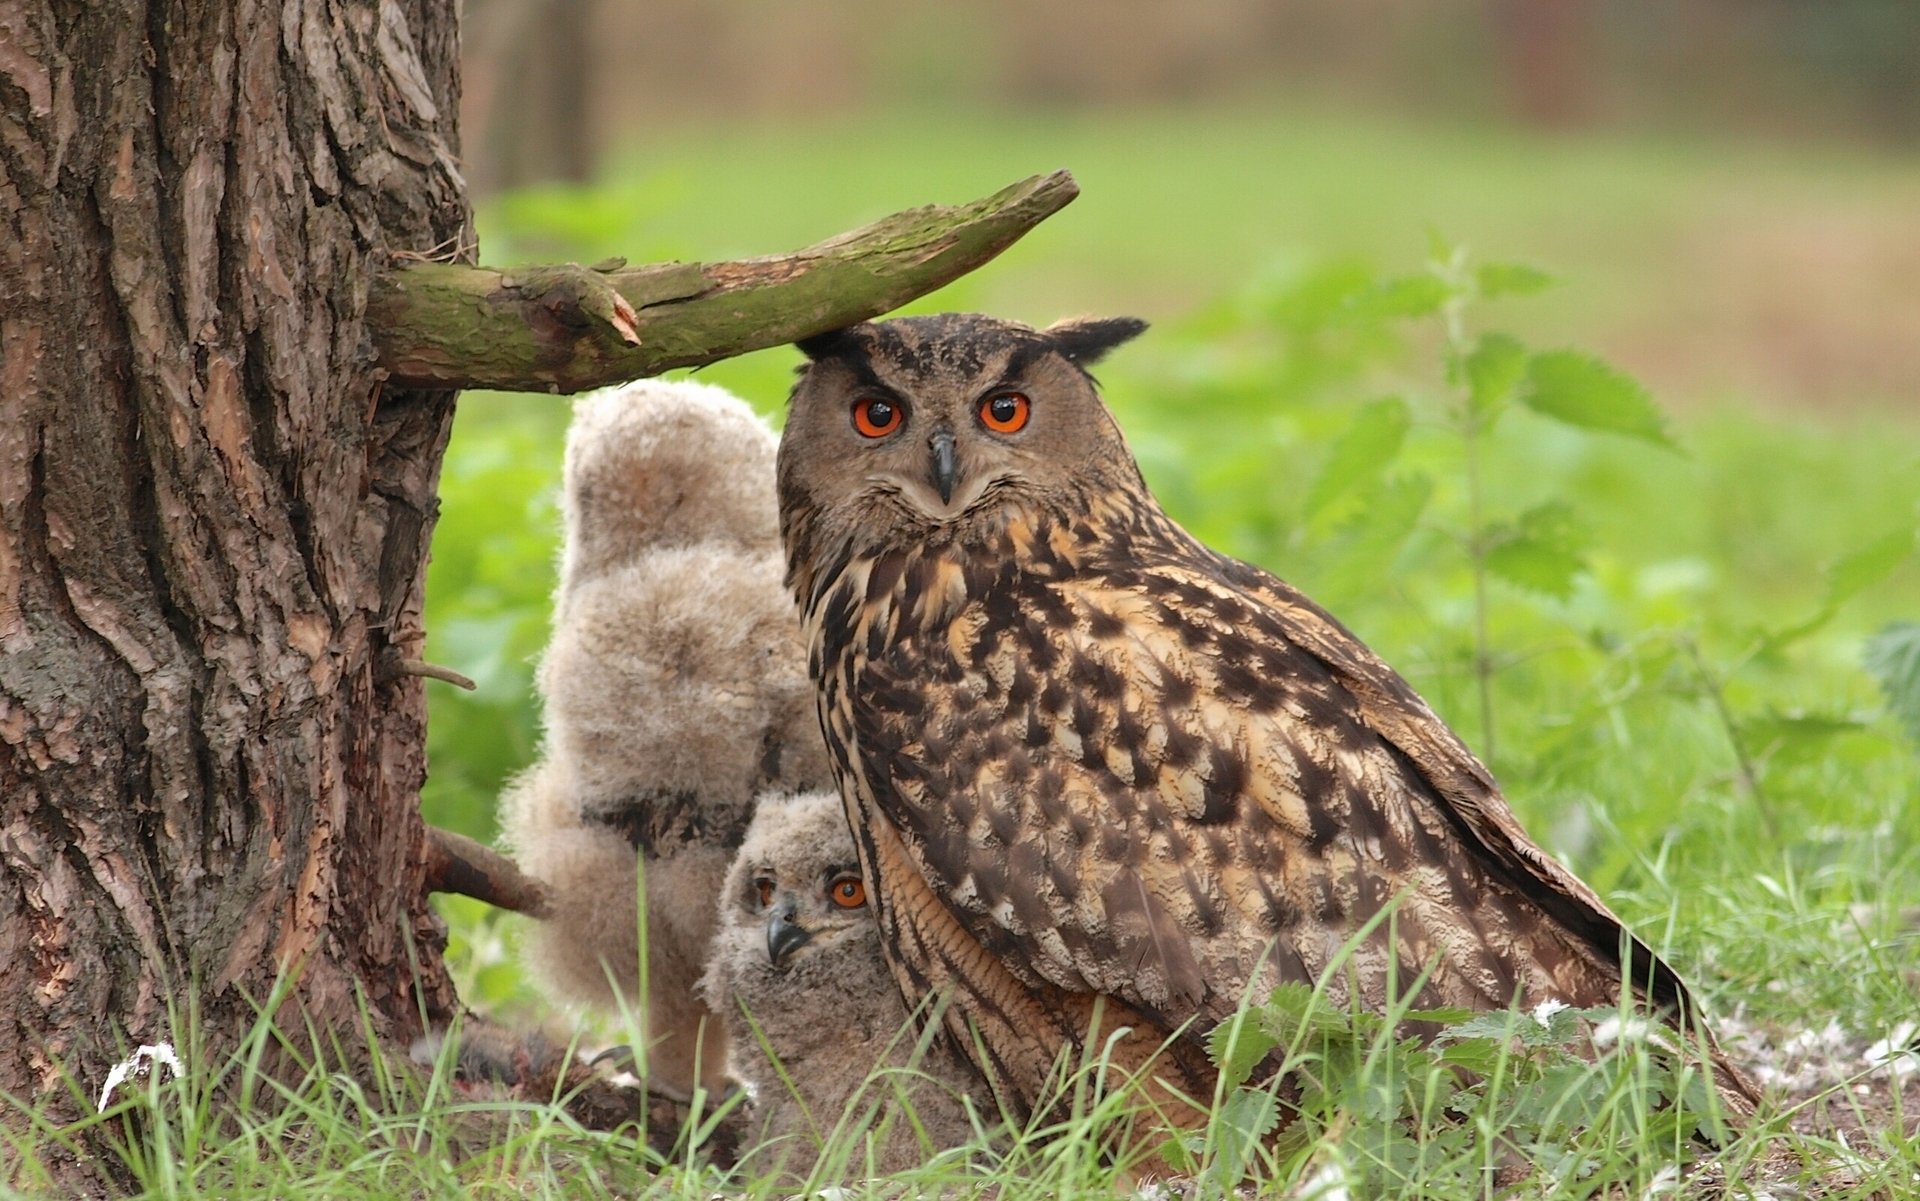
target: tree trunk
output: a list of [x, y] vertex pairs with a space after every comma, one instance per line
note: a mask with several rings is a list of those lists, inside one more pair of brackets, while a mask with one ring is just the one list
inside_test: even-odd
[[1550, 128], [1572, 127], [1591, 115], [1593, 64], [1600, 53], [1591, 0], [1494, 0], [1491, 13], [1497, 49], [1504, 71], [1510, 103], [1516, 115], [1529, 123]]
[[591, 85], [597, 73], [595, 0], [495, 0], [493, 20], [505, 26], [513, 49], [502, 58], [500, 83], [485, 127], [494, 173], [487, 186], [510, 189], [551, 182], [586, 184], [596, 173], [602, 136], [602, 114], [592, 105]]
[[[456, 7], [445, 0], [0, 0], [0, 1113], [23, 1101], [54, 1123], [72, 1122], [134, 1046], [172, 1042], [195, 1072], [214, 1073], [284, 983], [278, 1026], [303, 1045], [309, 1028], [352, 1053], [365, 1013], [384, 1047], [451, 1017], [456, 1006], [427, 889], [459, 889], [538, 913], [542, 894], [501, 857], [426, 833], [416, 803], [425, 772], [422, 584], [454, 394], [439, 387], [475, 378], [531, 390], [583, 387], [720, 357], [879, 314], [981, 265], [1075, 196], [1066, 173], [1028, 179], [966, 206], [912, 210], [786, 257], [634, 269], [539, 267], [504, 274], [449, 266], [472, 260], [472, 225], [457, 157]], [[488, 330], [482, 362], [437, 353]], [[436, 325], [447, 294], [480, 300]]]
[[455, 1004], [422, 885], [423, 680], [399, 667], [420, 654], [423, 569], [454, 394], [383, 388], [362, 320], [372, 278], [395, 251], [467, 258], [473, 242], [453, 123], [458, 101], [456, 6], [441, 0], [0, 0], [0, 892], [0, 1092], [43, 1105], [56, 1121], [78, 1117], [63, 1076], [90, 1097], [131, 1044], [187, 1039], [175, 1022], [192, 1012], [208, 1053], [231, 1048], [285, 970], [298, 1016], [353, 1037], [360, 991], [379, 1035], [399, 1039]]

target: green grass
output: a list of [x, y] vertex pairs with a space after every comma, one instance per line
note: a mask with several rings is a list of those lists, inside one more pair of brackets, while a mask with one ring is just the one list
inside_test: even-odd
[[486, 206], [482, 247], [495, 262], [557, 256], [708, 259], [789, 250], [906, 206], [971, 199], [1024, 175], [1070, 167], [1084, 195], [987, 270], [958, 283], [934, 303], [1042, 323], [1084, 311], [1125, 312], [1164, 322], [1241, 290], [1260, 272], [1352, 257], [1381, 269], [1419, 256], [1429, 225], [1483, 251], [1522, 256], [1566, 278], [1568, 286], [1528, 306], [1520, 333], [1538, 343], [1574, 342], [1597, 350], [1683, 400], [1897, 406], [1920, 385], [1920, 339], [1911, 322], [1912, 213], [1920, 210], [1920, 161], [1843, 147], [1821, 150], [1681, 138], [1570, 137], [1252, 105], [1076, 115], [897, 112], [796, 124], [667, 128], [618, 155], [601, 187], [527, 192]]
[[[1861, 661], [1867, 636], [1920, 614], [1920, 567], [1884, 549], [1913, 531], [1920, 494], [1920, 421], [1863, 392], [1814, 409], [1726, 385], [1736, 375], [1635, 358], [1634, 329], [1685, 320], [1716, 293], [1662, 271], [1727, 206], [1729, 180], [1755, 205], [1869, 216], [1920, 209], [1920, 171], [1873, 161], [1742, 148], [1544, 142], [1514, 135], [1237, 113], [1161, 113], [1095, 120], [894, 119], [819, 128], [704, 130], [645, 146], [600, 189], [507, 198], [484, 214], [490, 259], [716, 257], [794, 247], [904, 205], [972, 197], [1027, 172], [1071, 166], [1087, 194], [995, 264], [916, 308], [977, 307], [1036, 322], [1086, 310], [1143, 312], [1157, 328], [1100, 370], [1105, 389], [1158, 495], [1203, 540], [1276, 571], [1327, 603], [1488, 756], [1523, 821], [1683, 972], [1750, 1054], [1784, 1064], [1792, 1034], [1837, 1025], [1831, 1070], [1793, 1094], [1804, 1099], [1862, 1064], [1859, 1049], [1920, 1011], [1920, 823], [1920, 754]], [[128, 1153], [147, 1196], [779, 1196], [784, 1186], [652, 1163], [627, 1139], [580, 1131], [549, 1105], [476, 1102], [449, 1085], [441, 1074], [373, 1092], [318, 1067], [272, 1117], [220, 1107], [205, 1080], [154, 1094]], [[1222, 1095], [1223, 1117], [1187, 1154], [1202, 1180], [1346, 1181], [1358, 1196], [1482, 1197], [1492, 1136], [1559, 1149], [1553, 1172], [1518, 1195], [1590, 1197], [1608, 1180], [1640, 1196], [1668, 1163], [1703, 1153], [1649, 1097], [1667, 1070], [1636, 1047], [1592, 1067], [1569, 1065], [1548, 1039], [1496, 1086], [1463, 1100], [1466, 1126], [1434, 1119], [1435, 1070], [1376, 1026], [1292, 1018], [1301, 1063], [1329, 1065], [1327, 1105], [1278, 1147], [1254, 1146], [1265, 1103]], [[486, 837], [500, 780], [533, 759], [539, 736], [530, 672], [547, 632], [564, 402], [472, 394], [460, 402], [429, 586], [429, 656], [477, 679], [472, 696], [433, 683], [428, 819]], [[1480, 521], [1475, 522], [1461, 401], [1445, 358], [1495, 328], [1537, 345], [1595, 347], [1650, 377], [1697, 381], [1692, 392], [1662, 391], [1672, 446], [1570, 426], [1511, 398], [1477, 441]], [[1434, 316], [1382, 316], [1375, 281], [1422, 273], [1430, 224], [1489, 257], [1537, 260], [1565, 283], [1540, 295], [1474, 303], [1454, 344]], [[975, 1168], [932, 1168], [914, 1187], [1009, 1195], [1114, 1194], [1097, 1127], [1081, 1119]], [[1790, 1147], [1820, 1176], [1858, 1157], [1863, 1175], [1831, 1195], [1861, 1196], [1920, 1171], [1912, 1112], [1882, 1095], [1847, 1143], [1811, 1108]], [[457, 974], [471, 1003], [525, 1016], [539, 1004], [510, 959], [514, 926], [474, 905], [450, 904]], [[778, 349], [704, 372], [777, 415], [798, 356]], [[41, 1144], [0, 1146], [0, 1177], [31, 1193]], [[1757, 1134], [1726, 1151], [1735, 1166], [1764, 1149]]]

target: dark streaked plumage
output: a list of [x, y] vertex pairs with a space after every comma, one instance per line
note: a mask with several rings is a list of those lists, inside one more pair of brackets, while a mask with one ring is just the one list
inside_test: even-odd
[[[1389, 991], [1412, 991], [1417, 1006], [1611, 1005], [1621, 996], [1622, 956], [1633, 993], [1676, 1022], [1690, 1021], [1687, 987], [1580, 882], [1528, 839], [1482, 764], [1401, 678], [1321, 608], [1267, 572], [1208, 550], [1171, 521], [1153, 499], [1085, 367], [1145, 327], [1136, 321], [1080, 321], [1041, 331], [976, 315], [945, 315], [855, 326], [801, 345], [812, 361], [796, 388], [779, 454], [779, 496], [790, 583], [803, 610], [823, 727], [896, 979], [910, 998], [951, 989], [950, 1028], [968, 1048], [964, 1022], [977, 1025], [991, 1070], [1018, 1104], [1036, 1105], [1057, 1052], [1083, 1040], [1097, 1006], [1104, 1028], [1135, 1026], [1117, 1059], [1137, 1065], [1180, 1029], [1155, 1071], [1168, 1087], [1205, 1101], [1214, 1086], [1203, 1035], [1213, 1023], [1283, 980], [1316, 981], [1368, 922], [1393, 909], [1331, 977], [1331, 995], [1381, 1007]], [[1744, 1109], [1751, 1087], [1719, 1063], [1723, 1093]]]

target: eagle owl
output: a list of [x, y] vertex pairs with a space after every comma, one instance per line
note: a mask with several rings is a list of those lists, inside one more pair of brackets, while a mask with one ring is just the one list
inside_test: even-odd
[[[1420, 1008], [1616, 1004], [1624, 981], [1642, 1004], [1692, 1028], [1690, 993], [1673, 970], [1624, 929], [1595, 893], [1528, 839], [1483, 765], [1399, 676], [1331, 616], [1279, 578], [1202, 546], [1158, 507], [1087, 370], [1101, 355], [1145, 329], [1136, 319], [1084, 320], [1040, 330], [973, 314], [861, 324], [800, 343], [809, 361], [793, 392], [777, 467], [789, 583], [801, 607], [822, 724], [891, 968], [905, 996], [950, 995], [946, 1026], [1016, 1106], [1040, 1106], [1056, 1056], [1127, 1026], [1112, 1055], [1125, 1071], [1148, 1065], [1176, 1121], [1199, 1120], [1178, 1098], [1210, 1099], [1216, 1079], [1204, 1038], [1217, 1021], [1282, 982], [1326, 980], [1332, 1001], [1384, 1008], [1391, 992]], [[1734, 1109], [1747, 1109], [1752, 1087], [1714, 1051], [1716, 1077]]]
[[986, 1099], [983, 1083], [972, 1066], [943, 1045], [920, 1047], [899, 992], [888, 973], [841, 801], [833, 792], [763, 796], [721, 892], [719, 926], [701, 988], [709, 1006], [724, 1017], [735, 1074], [751, 1086], [756, 1100], [754, 1130], [741, 1144], [753, 1152], [756, 1173], [777, 1168], [805, 1177], [837, 1129], [851, 1168], [865, 1169], [867, 1151], [851, 1140], [873, 1130], [872, 1167], [882, 1173], [898, 1172], [973, 1137], [965, 1098]]
[[[528, 937], [524, 952], [533, 976], [559, 996], [609, 1009], [643, 1003], [649, 1085], [683, 1100], [695, 1086], [725, 1087], [724, 1029], [696, 993], [714, 927], [714, 899], [761, 790], [828, 787], [830, 777], [814, 714], [795, 608], [782, 587], [773, 490], [774, 434], [741, 400], [706, 384], [645, 381], [578, 401], [568, 438], [563, 490], [564, 547], [552, 637], [539, 670], [546, 730], [541, 758], [501, 798], [503, 833], [522, 866], [547, 886], [549, 915]], [[644, 997], [636, 900], [644, 874], [647, 956]]]

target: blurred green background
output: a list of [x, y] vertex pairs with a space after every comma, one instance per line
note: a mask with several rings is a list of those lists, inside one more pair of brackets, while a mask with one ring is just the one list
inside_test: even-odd
[[[1706, 959], [1752, 984], [1796, 954], [1777, 932], [1810, 873], [1834, 905], [1919, 885], [1920, 791], [1911, 734], [1863, 658], [1876, 631], [1920, 617], [1920, 576], [1911, 555], [1920, 471], [1920, 11], [1910, 0], [1560, 0], [975, 4], [468, 0], [465, 133], [485, 261], [713, 259], [788, 251], [906, 206], [973, 199], [1024, 175], [1067, 166], [1084, 194], [1006, 255], [914, 309], [979, 309], [1040, 324], [1074, 313], [1137, 313], [1155, 329], [1100, 370], [1104, 389], [1168, 509], [1208, 542], [1274, 570], [1323, 600], [1406, 674], [1492, 763], [1530, 827], [1654, 933]], [[460, 401], [429, 585], [430, 656], [478, 680], [471, 696], [433, 685], [428, 818], [488, 838], [499, 782], [538, 753], [532, 666], [544, 642], [558, 528], [553, 497], [569, 405], [552, 397], [469, 394]], [[1591, 350], [1651, 390], [1673, 445], [1595, 432], [1510, 399], [1472, 436], [1459, 356], [1495, 330], [1529, 346]], [[1455, 292], [1445, 312], [1420, 284], [1456, 268], [1454, 246], [1479, 263], [1531, 263], [1556, 283], [1497, 297]], [[704, 370], [777, 420], [798, 355], [780, 348]], [[490, 921], [454, 905], [482, 1001], [515, 988]], [[1837, 1002], [1845, 982], [1823, 969], [1776, 1003]], [[1899, 1006], [1897, 978], [1873, 1005]]]

